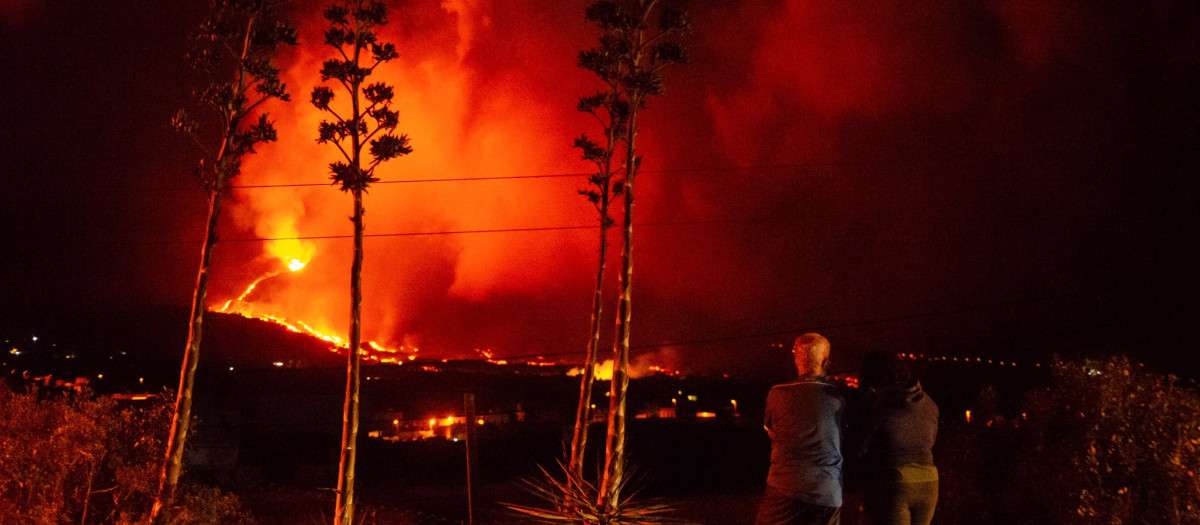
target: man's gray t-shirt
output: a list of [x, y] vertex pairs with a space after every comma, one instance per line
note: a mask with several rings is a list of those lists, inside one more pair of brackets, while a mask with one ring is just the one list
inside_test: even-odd
[[842, 477], [841, 430], [846, 403], [839, 387], [826, 381], [822, 376], [802, 376], [795, 382], [777, 385], [770, 390], [766, 402], [765, 425], [772, 440], [771, 463], [766, 483], [792, 497], [811, 504], [829, 507], [840, 507], [842, 503], [841, 481]]

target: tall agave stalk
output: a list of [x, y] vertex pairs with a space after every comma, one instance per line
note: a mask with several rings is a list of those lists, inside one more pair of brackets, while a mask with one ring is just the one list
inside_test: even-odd
[[[340, 451], [338, 482], [335, 506], [335, 525], [352, 525], [355, 503], [354, 493], [361, 376], [360, 370], [362, 334], [361, 319], [364, 212], [363, 197], [372, 182], [376, 182], [375, 169], [383, 162], [412, 152], [407, 135], [395, 135], [399, 114], [391, 108], [394, 88], [382, 82], [365, 84], [366, 79], [381, 64], [398, 57], [394, 44], [379, 43], [374, 28], [387, 24], [387, 8], [381, 1], [350, 0], [328, 7], [323, 15], [331, 24], [325, 35], [325, 43], [336, 49], [338, 57], [325, 62], [320, 72], [323, 81], [335, 80], [350, 99], [349, 113], [341, 114], [331, 106], [335, 92], [324, 85], [313, 89], [311, 100], [315, 107], [333, 117], [333, 121], [323, 121], [319, 126], [318, 143], [334, 144], [344, 159], [330, 164], [332, 182], [353, 196], [354, 251], [351, 272], [351, 308], [346, 387], [343, 410], [343, 428]], [[362, 150], [368, 146], [372, 161], [364, 162]]]
[[254, 153], [255, 144], [276, 141], [276, 132], [272, 122], [264, 112], [256, 122], [246, 123], [260, 105], [271, 99], [290, 100], [271, 58], [281, 44], [297, 45], [295, 28], [275, 17], [279, 1], [263, 0], [253, 2], [214, 2], [212, 11], [194, 37], [198, 45], [189, 57], [193, 67], [209, 75], [211, 82], [200, 94], [200, 101], [219, 117], [219, 135], [202, 133], [200, 121], [181, 109], [172, 121], [173, 127], [189, 135], [201, 150], [201, 159], [197, 172], [208, 199], [207, 225], [189, 317], [189, 331], [181, 366], [181, 375], [157, 492], [150, 515], [150, 523], [162, 523], [174, 500], [179, 478], [183, 469], [183, 452], [189, 429], [196, 370], [198, 366], [204, 314], [207, 308], [207, 290], [213, 252], [218, 239], [217, 230], [225, 190], [229, 181], [239, 174], [243, 156]]
[[[624, 148], [623, 179], [612, 183], [613, 194], [624, 197], [623, 240], [618, 307], [613, 355], [613, 369], [607, 425], [604, 469], [597, 496], [598, 504], [607, 509], [618, 509], [622, 504], [621, 489], [625, 484], [625, 437], [631, 314], [631, 288], [633, 253], [633, 228], [634, 184], [641, 160], [637, 153], [638, 112], [645, 107], [646, 98], [664, 93], [663, 67], [668, 64], [686, 62], [686, 51], [676, 38], [691, 29], [683, 11], [657, 8], [658, 0], [630, 0], [625, 2], [599, 1], [588, 7], [585, 17], [601, 29], [600, 46], [580, 53], [579, 65], [597, 74], [609, 87], [608, 95], [614, 107], [622, 107], [618, 136]], [[657, 27], [651, 28], [651, 16], [658, 11]]]
[[598, 267], [593, 299], [589, 339], [583, 371], [581, 377], [580, 392], [572, 441], [566, 468], [573, 478], [581, 478], [591, 415], [591, 401], [600, 339], [603, 307], [603, 290], [608, 248], [608, 231], [614, 223], [608, 212], [612, 201], [613, 151], [624, 130], [623, 120], [627, 109], [621, 99], [615, 95], [617, 86], [613, 80], [608, 81], [608, 90], [580, 100], [578, 109], [594, 116], [601, 125], [605, 142], [602, 146], [589, 139], [585, 133], [575, 140], [575, 147], [581, 149], [583, 158], [595, 164], [597, 171], [589, 179], [592, 189], [578, 191], [598, 210], [600, 229], [598, 248]]

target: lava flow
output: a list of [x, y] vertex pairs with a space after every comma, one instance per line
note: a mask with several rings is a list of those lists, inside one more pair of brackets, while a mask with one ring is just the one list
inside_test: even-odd
[[[286, 271], [294, 273], [305, 269], [311, 260], [314, 250], [311, 245], [305, 244], [297, 240], [287, 239], [273, 241], [267, 245], [267, 251], [278, 260], [279, 265], [257, 278], [236, 298], [228, 301], [219, 309], [210, 309], [211, 311], [234, 314], [280, 325], [293, 332], [307, 334], [332, 344], [331, 351], [338, 352], [349, 347], [348, 341], [341, 337], [318, 330], [301, 320], [295, 320], [256, 311], [253, 303], [249, 298], [259, 285], [263, 282], [281, 275]], [[381, 345], [374, 341], [366, 341], [359, 351], [366, 360], [379, 363], [400, 364], [406, 360], [411, 361], [416, 359], [419, 349], [403, 347], [391, 348]]]

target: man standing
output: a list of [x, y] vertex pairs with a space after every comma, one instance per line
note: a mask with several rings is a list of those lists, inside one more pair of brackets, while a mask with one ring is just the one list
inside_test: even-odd
[[756, 525], [839, 525], [842, 500], [842, 464], [841, 443], [843, 416], [846, 404], [840, 387], [826, 380], [825, 375], [829, 360], [830, 344], [826, 338], [816, 333], [807, 333], [796, 339], [793, 350], [794, 360], [799, 376], [796, 381], [774, 386], [767, 395], [765, 426], [772, 443], [771, 460], [766, 489], [756, 520]]

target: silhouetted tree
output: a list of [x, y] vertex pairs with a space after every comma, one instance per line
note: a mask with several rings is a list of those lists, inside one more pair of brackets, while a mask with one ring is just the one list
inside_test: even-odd
[[191, 309], [188, 338], [181, 366], [181, 376], [157, 494], [151, 513], [151, 522], [161, 522], [164, 508], [172, 504], [182, 467], [182, 457], [190, 420], [195, 370], [198, 362], [209, 274], [224, 190], [230, 180], [239, 174], [243, 156], [254, 153], [257, 144], [276, 140], [276, 130], [265, 112], [255, 120], [251, 117], [269, 99], [289, 100], [286, 89], [271, 58], [280, 46], [297, 44], [296, 29], [276, 16], [280, 0], [212, 0], [210, 14], [193, 37], [197, 44], [189, 57], [193, 67], [207, 75], [212, 81], [199, 95], [199, 101], [210, 109], [213, 130], [203, 129], [199, 121], [181, 109], [172, 121], [173, 127], [190, 135], [201, 150], [201, 159], [196, 171], [208, 199], [208, 219]]
[[[318, 143], [335, 145], [344, 159], [330, 164], [332, 180], [340, 189], [353, 195], [354, 256], [351, 271], [351, 324], [348, 353], [348, 363], [337, 493], [335, 525], [353, 524], [356, 448], [359, 413], [361, 329], [361, 273], [363, 257], [363, 196], [372, 182], [379, 181], [374, 175], [376, 167], [384, 161], [411, 153], [407, 135], [397, 136], [394, 132], [398, 124], [398, 113], [391, 109], [394, 88], [382, 82], [363, 85], [378, 65], [398, 57], [394, 44], [379, 42], [374, 28], [387, 24], [387, 7], [380, 1], [353, 0], [336, 4], [326, 9], [324, 15], [331, 25], [325, 33], [325, 43], [337, 50], [337, 58], [325, 61], [320, 72], [323, 81], [335, 80], [349, 97], [349, 106], [340, 113], [331, 106], [335, 91], [324, 85], [312, 89], [311, 101], [314, 106], [332, 116], [333, 121], [323, 121], [319, 126]], [[369, 145], [370, 160], [364, 167], [363, 150]]]
[[[648, 97], [664, 93], [662, 68], [668, 64], [686, 62], [686, 52], [677, 37], [691, 29], [685, 14], [678, 9], [657, 9], [659, 0], [630, 0], [625, 2], [599, 1], [586, 8], [586, 18], [600, 28], [600, 46], [580, 53], [578, 65], [598, 75], [608, 86], [607, 92], [584, 100], [592, 109], [617, 110], [623, 130], [619, 134], [624, 156], [621, 168], [624, 179], [612, 181], [612, 191], [623, 198], [624, 209], [622, 262], [613, 359], [614, 363], [606, 437], [605, 465], [598, 496], [602, 506], [610, 510], [620, 506], [620, 492], [625, 483], [625, 437], [631, 309], [634, 185], [641, 159], [637, 154], [638, 112], [645, 107]], [[585, 147], [585, 153], [600, 154], [597, 150]], [[657, 23], [652, 27], [652, 17], [657, 13]]]
[[596, 207], [599, 217], [600, 230], [598, 252], [598, 267], [594, 293], [589, 337], [584, 365], [581, 376], [580, 395], [567, 467], [572, 479], [581, 479], [591, 413], [591, 402], [600, 337], [603, 306], [603, 289], [608, 247], [608, 230], [615, 223], [608, 212], [612, 201], [613, 153], [625, 130], [624, 120], [629, 111], [624, 101], [618, 94], [620, 86], [615, 78], [604, 79], [607, 90], [580, 99], [577, 110], [593, 115], [600, 125], [604, 144], [597, 143], [584, 134], [574, 140], [574, 147], [581, 149], [583, 159], [593, 163], [598, 171], [589, 178], [589, 183], [594, 187], [578, 192]]

